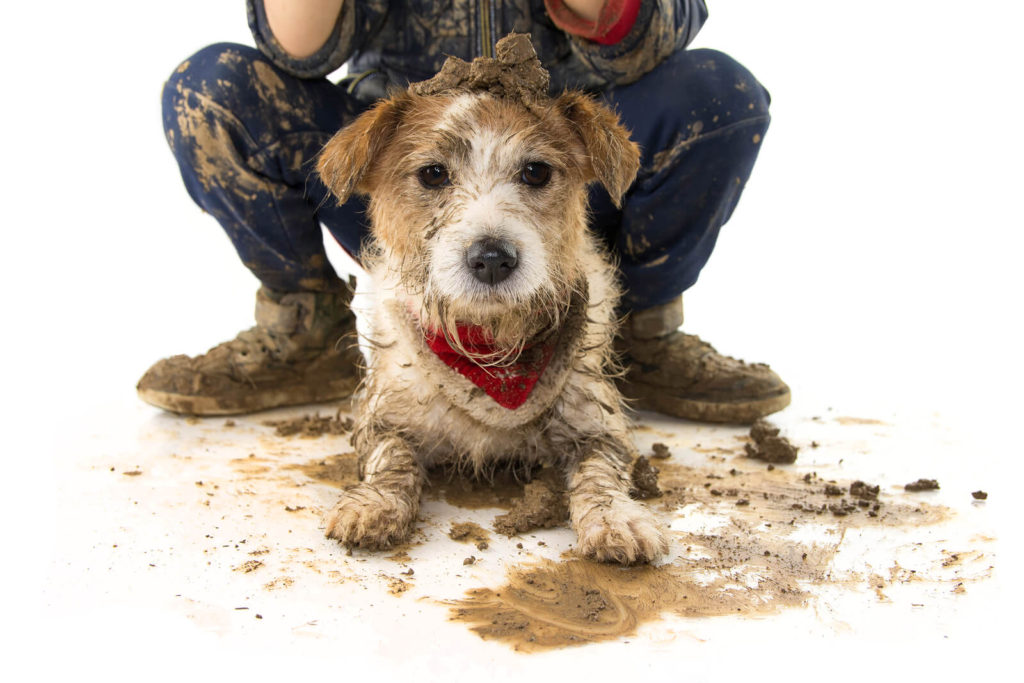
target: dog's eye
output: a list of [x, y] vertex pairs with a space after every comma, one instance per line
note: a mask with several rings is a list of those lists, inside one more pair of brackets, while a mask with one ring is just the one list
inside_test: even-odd
[[551, 167], [545, 163], [539, 162], [530, 162], [523, 167], [520, 177], [521, 181], [529, 186], [538, 187], [545, 185], [550, 180], [551, 174]]
[[438, 164], [431, 164], [420, 169], [418, 175], [421, 182], [424, 186], [432, 188], [438, 188], [448, 184], [450, 180], [449, 173], [445, 166]]

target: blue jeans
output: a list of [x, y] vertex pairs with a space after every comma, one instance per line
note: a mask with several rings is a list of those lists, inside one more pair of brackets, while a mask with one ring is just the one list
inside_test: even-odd
[[[315, 156], [332, 135], [371, 105], [349, 93], [345, 83], [297, 79], [277, 69], [255, 49], [239, 45], [219, 44], [205, 48], [179, 66], [165, 86], [163, 97], [164, 127], [190, 196], [222, 225], [244, 263], [264, 285], [279, 291], [329, 291], [342, 286], [324, 252], [320, 221], [356, 260], [369, 233], [363, 200], [353, 199], [339, 207], [314, 172]], [[624, 310], [641, 309], [667, 302], [694, 284], [714, 247], [721, 226], [729, 219], [752, 169], [769, 122], [769, 94], [746, 69], [725, 54], [709, 50], [679, 51], [639, 81], [598, 93], [613, 107], [642, 149], [641, 170], [618, 211], [600, 186], [591, 191], [592, 225], [618, 260], [624, 287]]]

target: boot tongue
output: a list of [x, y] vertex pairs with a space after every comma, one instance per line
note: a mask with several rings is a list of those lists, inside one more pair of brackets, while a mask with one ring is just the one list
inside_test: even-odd
[[458, 342], [471, 356], [464, 355], [462, 351], [452, 347], [445, 335], [439, 330], [424, 329], [424, 339], [428, 347], [448, 366], [467, 378], [500, 405], [513, 411], [525, 403], [550, 362], [556, 348], [557, 334], [541, 334], [541, 341], [525, 346], [518, 358], [511, 363], [484, 367], [478, 362], [501, 356], [502, 350], [494, 342], [489, 332], [480, 326], [470, 325], [457, 325]]

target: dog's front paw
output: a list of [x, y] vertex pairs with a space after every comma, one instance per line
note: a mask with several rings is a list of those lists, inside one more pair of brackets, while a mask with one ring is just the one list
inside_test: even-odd
[[627, 497], [616, 497], [609, 503], [596, 504], [582, 514], [574, 524], [578, 537], [577, 553], [586, 558], [604, 562], [616, 562], [622, 564], [631, 564], [654, 561], [668, 552], [668, 540], [662, 526], [645, 506]]
[[418, 506], [406, 496], [378, 488], [370, 484], [359, 484], [345, 491], [338, 503], [326, 517], [326, 535], [348, 546], [378, 550], [388, 548], [404, 540], [411, 530]]

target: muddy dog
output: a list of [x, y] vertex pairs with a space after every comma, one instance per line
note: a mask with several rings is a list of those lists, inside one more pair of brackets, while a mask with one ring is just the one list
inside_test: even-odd
[[318, 173], [341, 203], [355, 193], [368, 196], [373, 240], [362, 254], [375, 288], [370, 314], [359, 316], [360, 337], [368, 342], [367, 369], [353, 440], [361, 465], [361, 483], [346, 490], [327, 518], [327, 535], [349, 546], [383, 549], [407, 537], [415, 521], [426, 468], [447, 462], [486, 473], [498, 463], [551, 464], [564, 470], [572, 526], [578, 536], [577, 552], [584, 557], [627, 564], [654, 560], [667, 552], [666, 532], [646, 507], [630, 497], [628, 467], [635, 453], [621, 399], [612, 378], [617, 289], [614, 266], [587, 229], [587, 185], [599, 181], [618, 202], [636, 176], [640, 152], [611, 110], [580, 92], [548, 97], [548, 80], [526, 36], [512, 35], [497, 43], [497, 59], [448, 60], [439, 74], [377, 104], [335, 135], [318, 159]]

